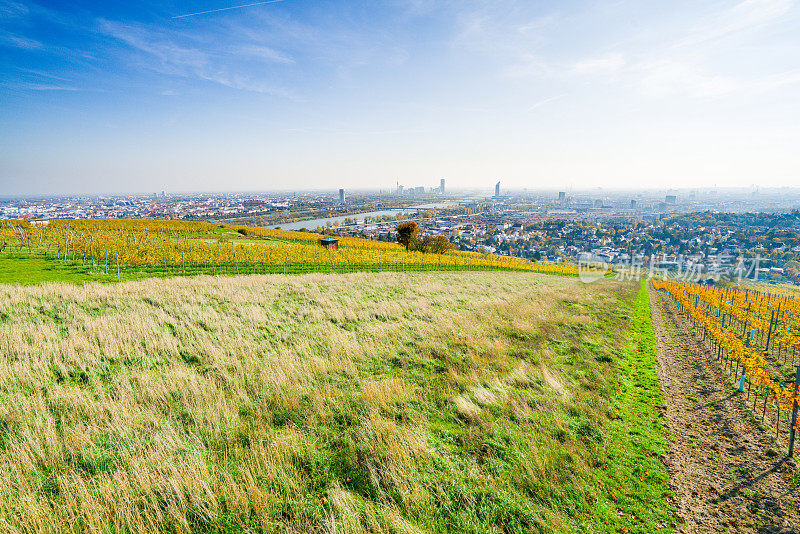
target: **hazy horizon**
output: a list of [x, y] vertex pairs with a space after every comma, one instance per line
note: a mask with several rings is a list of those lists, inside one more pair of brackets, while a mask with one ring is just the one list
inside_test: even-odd
[[152, 2], [118, 5], [82, 0], [68, 4], [0, 0], [0, 195], [21, 196], [142, 193], [165, 190], [174, 192], [380, 190], [400, 184], [434, 186], [445, 177], [449, 188], [488, 190], [499, 178], [506, 190], [678, 189], [792, 186], [800, 175], [800, 91], [800, 9], [794, 0], [682, 1], [647, 6], [637, 3], [395, 0], [386, 3], [288, 0], [258, 3], [214, 0]]
[[[779, 186], [771, 187], [745, 186], [737, 187], [631, 188], [604, 188], [600, 187], [588, 188], [546, 188], [506, 187], [501, 184], [502, 196], [516, 196], [521, 194], [557, 196], [562, 190], [569, 196], [619, 196], [634, 195], [638, 196], [672, 194], [680, 196], [696, 193], [702, 196], [714, 193], [722, 197], [756, 193], [766, 196], [778, 194], [793, 193], [800, 194], [800, 186]], [[103, 191], [23, 194], [0, 194], [0, 199], [9, 200], [17, 199], [60, 198], [125, 197], [150, 197], [164, 193], [168, 196], [237, 195], [303, 195], [308, 194], [337, 196], [339, 187], [323, 187], [311, 189], [294, 188], [296, 189], [202, 190]], [[466, 196], [473, 196], [477, 198], [481, 196], [492, 197], [494, 193], [494, 183], [489, 187], [449, 187], [442, 200], [455, 199], [462, 199]], [[415, 201], [415, 195], [395, 196], [396, 190], [373, 188], [344, 188], [349, 198], [355, 195], [374, 195], [383, 194], [395, 200]], [[438, 197], [438, 193], [426, 190], [425, 194], [417, 197], [421, 200], [428, 199], [433, 195]], [[429, 185], [413, 183], [408, 186], [424, 186], [428, 189]]]

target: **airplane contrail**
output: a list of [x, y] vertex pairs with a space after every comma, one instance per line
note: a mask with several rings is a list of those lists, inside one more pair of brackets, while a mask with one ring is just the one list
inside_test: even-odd
[[213, 13], [224, 11], [254, 6], [274, 3], [284, 1], [282, 0], [267, 0], [269, 1], [264, 1], [247, 4], [216, 9], [181, 15], [170, 17], [173, 19], [183, 18], [197, 15]]

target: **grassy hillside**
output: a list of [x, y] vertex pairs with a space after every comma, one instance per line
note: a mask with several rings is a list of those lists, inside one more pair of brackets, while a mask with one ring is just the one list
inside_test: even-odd
[[657, 458], [664, 446], [653, 404], [659, 402], [657, 385], [643, 378], [653, 374], [648, 310], [636, 286], [602, 281], [587, 286], [572, 278], [522, 273], [432, 273], [172, 278], [115, 284], [0, 286], [0, 518], [4, 530], [96, 532], [608, 532], [628, 531], [651, 532], [670, 520], [665, 502], [666, 476]]

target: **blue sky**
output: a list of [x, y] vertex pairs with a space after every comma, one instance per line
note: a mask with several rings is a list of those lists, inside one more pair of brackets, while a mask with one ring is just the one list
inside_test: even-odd
[[498, 178], [509, 187], [548, 188], [797, 185], [800, 180], [800, 8], [795, 0], [563, 2], [390, 0], [380, 2], [291, 0], [220, 10], [252, 2], [245, 0], [209, 0], [123, 3], [85, 1], [34, 3], [23, 0], [0, 0], [0, 194], [337, 188], [389, 188], [397, 180], [408, 185], [436, 185], [443, 176], [451, 187], [491, 187]]

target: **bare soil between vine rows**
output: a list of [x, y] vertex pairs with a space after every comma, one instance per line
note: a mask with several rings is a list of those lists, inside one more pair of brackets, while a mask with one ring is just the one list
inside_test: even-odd
[[776, 440], [774, 413], [761, 424], [761, 418], [735, 389], [732, 376], [723, 372], [721, 364], [692, 332], [689, 324], [675, 303], [650, 288], [651, 310], [656, 336], [660, 383], [665, 402], [665, 420], [670, 442], [670, 453], [664, 460], [669, 469], [676, 510], [682, 521], [677, 527], [677, 531], [688, 533], [716, 532], [800, 534], [800, 473], [795, 459], [787, 459], [785, 439]]

